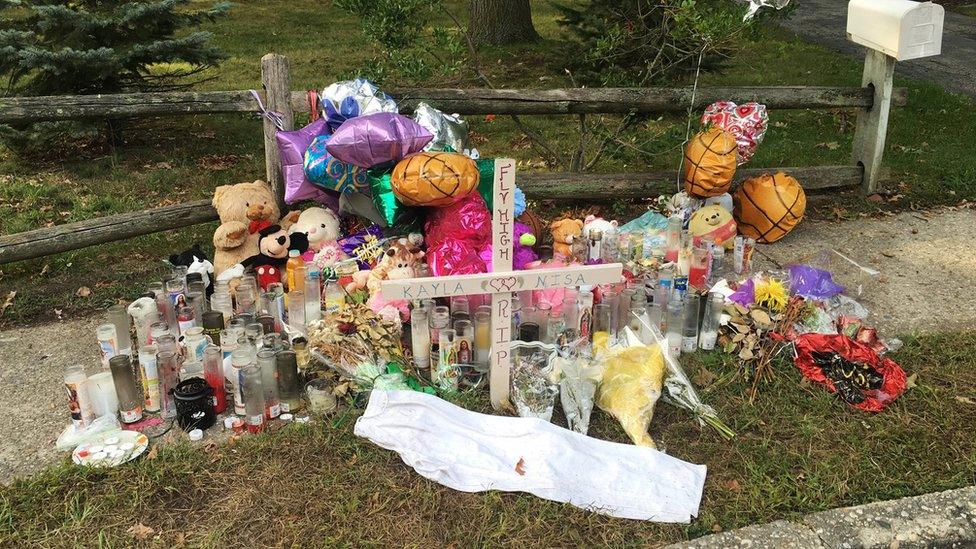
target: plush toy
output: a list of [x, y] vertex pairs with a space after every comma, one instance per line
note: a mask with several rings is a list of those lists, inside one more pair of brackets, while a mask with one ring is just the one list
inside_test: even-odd
[[169, 260], [172, 265], [187, 267], [187, 273], [199, 273], [206, 287], [206, 293], [208, 297], [213, 293], [214, 289], [213, 284], [214, 266], [209, 260], [208, 256], [202, 251], [200, 243], [195, 243], [193, 247], [178, 254], [174, 254], [170, 255]]
[[259, 253], [246, 259], [241, 263], [246, 267], [253, 267], [258, 274], [259, 284], [262, 289], [267, 289], [268, 284], [281, 281], [281, 272], [287, 261], [290, 250], [296, 250], [303, 254], [308, 248], [308, 239], [306, 234], [301, 232], [290, 233], [279, 225], [272, 225], [259, 231]]
[[717, 204], [702, 206], [692, 214], [689, 223], [689, 232], [694, 236], [710, 236], [716, 244], [722, 245], [727, 249], [732, 250], [736, 234], [736, 223], [732, 215], [728, 210]]
[[582, 220], [576, 219], [562, 219], [551, 223], [549, 227], [553, 238], [553, 242], [554, 254], [561, 255], [563, 259], [569, 259], [573, 258], [572, 247], [573, 242], [579, 240], [582, 235], [582, 231], [584, 224]]
[[308, 242], [308, 249], [313, 255], [329, 242], [334, 242], [340, 237], [340, 225], [338, 217], [332, 210], [319, 207], [311, 207], [301, 212], [296, 222], [289, 229], [289, 233], [306, 233]]
[[402, 237], [391, 243], [378, 260], [376, 265], [372, 269], [359, 271], [353, 274], [353, 280], [346, 287], [346, 291], [350, 293], [365, 288], [372, 294], [379, 293], [379, 283], [384, 280], [410, 278], [415, 276], [415, 264], [423, 259], [425, 254], [408, 237]]
[[[271, 187], [262, 181], [221, 186], [215, 189], [212, 204], [217, 211], [221, 224], [214, 233], [213, 242], [215, 247], [214, 264], [215, 273], [218, 277], [224, 270], [258, 253], [259, 231], [263, 228], [278, 222], [281, 215]], [[289, 226], [292, 220], [290, 217], [283, 225]]]
[[327, 242], [314, 255], [311, 263], [322, 271], [323, 276], [333, 272], [336, 264], [347, 258], [340, 245], [336, 242]]
[[591, 230], [597, 230], [601, 231], [603, 235], [611, 234], [616, 232], [618, 225], [618, 220], [607, 221], [600, 217], [592, 215], [589, 215], [585, 218], [582, 235], [589, 235]]
[[538, 260], [538, 256], [533, 249], [537, 239], [529, 226], [516, 220], [514, 224], [515, 239], [514, 243], [513, 266], [515, 270], [523, 270], [530, 263]]

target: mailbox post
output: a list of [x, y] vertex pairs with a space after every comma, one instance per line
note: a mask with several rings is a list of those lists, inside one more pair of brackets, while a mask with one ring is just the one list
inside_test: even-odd
[[853, 162], [863, 167], [862, 189], [866, 195], [875, 192], [879, 181], [890, 109], [895, 62], [940, 54], [944, 15], [944, 8], [931, 2], [920, 3], [909, 0], [850, 0], [848, 7], [847, 36], [850, 40], [867, 47], [861, 86], [874, 89], [874, 100], [871, 106], [859, 112], [853, 146]]

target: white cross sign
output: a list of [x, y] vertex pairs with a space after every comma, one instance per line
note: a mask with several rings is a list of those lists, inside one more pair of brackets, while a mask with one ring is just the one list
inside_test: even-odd
[[522, 271], [512, 271], [514, 216], [515, 160], [506, 158], [495, 159], [493, 192], [492, 233], [492, 273], [381, 281], [381, 295], [388, 300], [413, 300], [464, 295], [492, 294], [492, 323], [491, 366], [489, 382], [491, 404], [497, 410], [512, 410], [509, 400], [511, 355], [510, 351], [512, 318], [511, 303], [512, 292], [616, 283], [622, 281], [622, 267], [621, 263]]

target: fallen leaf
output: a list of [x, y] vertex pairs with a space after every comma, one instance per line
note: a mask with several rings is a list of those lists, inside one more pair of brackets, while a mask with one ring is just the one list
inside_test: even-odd
[[731, 491], [736, 492], [741, 492], [742, 488], [741, 484], [737, 480], [733, 479], [725, 482], [725, 487]]
[[879, 194], [872, 194], [867, 197], [867, 200], [876, 203], [880, 203], [884, 202], [884, 198]]
[[738, 355], [741, 360], [746, 361], [751, 360], [754, 356], [752, 350], [748, 348], [743, 348]]
[[961, 396], [954, 396], [955, 400], [961, 403], [965, 404], [976, 405], [976, 400], [973, 399], [969, 397]]
[[127, 531], [128, 534], [138, 540], [146, 540], [155, 533], [154, 529], [150, 527], [145, 525], [140, 522], [130, 527]]
[[16, 291], [10, 291], [7, 295], [2, 305], [0, 305], [0, 315], [7, 309], [12, 306], [17, 293]]
[[906, 390], [914, 388], [917, 386], [917, 380], [918, 374], [914, 373], [906, 378]]
[[708, 369], [704, 367], [700, 367], [693, 378], [695, 385], [700, 388], [704, 388], [714, 383], [718, 376]]
[[772, 324], [772, 320], [767, 312], [760, 309], [753, 309], [749, 314], [752, 318], [754, 320], [760, 324]]
[[42, 276], [43, 276], [50, 272], [50, 264], [45, 264], [42, 269], [43, 270], [39, 273], [41, 277]]
[[84, 298], [91, 296], [92, 292], [90, 288], [86, 286], [82, 286], [75, 293], [76, 297]]
[[147, 460], [155, 460], [158, 454], [158, 447], [156, 446], [152, 446], [144, 459]]
[[525, 463], [524, 458], [520, 458], [515, 467], [515, 471], [521, 476], [524, 476], [526, 472], [525, 469]]

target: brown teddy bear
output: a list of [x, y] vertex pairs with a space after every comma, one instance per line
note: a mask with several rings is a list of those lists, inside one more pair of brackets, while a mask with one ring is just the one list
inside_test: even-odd
[[554, 254], [559, 254], [565, 259], [569, 259], [573, 257], [571, 245], [573, 241], [581, 237], [584, 224], [582, 220], [568, 218], [552, 222], [549, 227], [553, 238], [553, 248]]
[[263, 181], [258, 180], [253, 182], [221, 186], [215, 189], [212, 205], [217, 211], [221, 223], [214, 234], [213, 241], [215, 249], [214, 262], [215, 277], [228, 268], [260, 253], [259, 247], [260, 231], [265, 228], [276, 223], [287, 229], [294, 223], [300, 212], [292, 212], [284, 219], [279, 220], [281, 214], [270, 185]]

